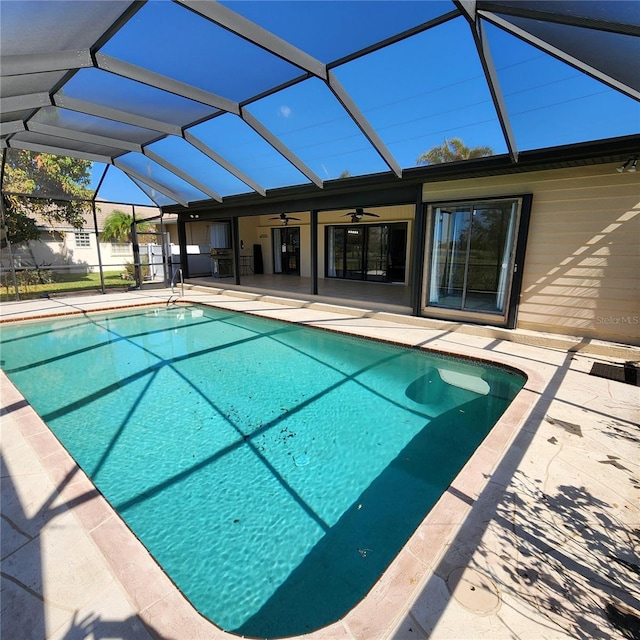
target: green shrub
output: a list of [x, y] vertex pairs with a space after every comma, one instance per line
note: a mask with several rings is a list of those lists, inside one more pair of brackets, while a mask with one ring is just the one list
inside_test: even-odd
[[[128, 280], [135, 281], [135, 265], [131, 262], [126, 262], [124, 266], [124, 270], [122, 273], [122, 279]], [[142, 259], [141, 270], [142, 280], [146, 279], [150, 277], [150, 268], [148, 265], [148, 259], [145, 255]]]

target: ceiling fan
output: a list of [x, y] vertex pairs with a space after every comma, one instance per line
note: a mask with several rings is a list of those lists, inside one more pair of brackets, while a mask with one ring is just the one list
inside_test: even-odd
[[301, 219], [297, 218], [288, 216], [284, 213], [281, 213], [279, 216], [270, 218], [270, 220], [279, 220], [282, 224], [286, 226], [290, 220], [298, 221]]
[[379, 215], [374, 213], [366, 212], [361, 208], [357, 208], [354, 212], [343, 214], [343, 217], [351, 216], [351, 222], [354, 223], [360, 222], [363, 216], [380, 217]]

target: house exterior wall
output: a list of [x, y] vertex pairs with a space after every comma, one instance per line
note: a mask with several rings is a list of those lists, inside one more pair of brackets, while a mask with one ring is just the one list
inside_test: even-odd
[[[69, 256], [69, 263], [76, 271], [80, 268], [85, 268], [90, 272], [99, 270], [99, 266], [97, 248], [97, 242], [95, 232], [89, 232], [89, 247], [77, 246], [75, 231], [66, 233]], [[123, 267], [125, 262], [133, 262], [133, 251], [130, 243], [122, 243], [100, 242], [100, 259], [104, 270], [117, 270]]]
[[533, 194], [533, 198], [517, 324], [517, 328], [635, 344], [640, 344], [640, 181], [637, 173], [617, 173], [615, 164], [591, 166], [425, 184], [423, 190], [423, 201], [427, 203], [436, 201]]
[[[277, 220], [272, 220], [273, 215], [263, 215], [261, 216], [239, 218], [239, 238], [244, 242], [245, 248], [240, 251], [241, 256], [251, 256], [253, 252], [253, 244], [260, 244], [262, 253], [264, 274], [273, 274], [274, 270], [273, 260], [272, 229], [282, 227], [281, 223]], [[310, 213], [304, 212], [287, 214], [292, 217], [301, 219], [297, 221], [292, 221], [289, 226], [300, 228], [300, 277], [310, 277], [311, 273], [310, 254]]]
[[[43, 219], [36, 219], [41, 229], [40, 240], [11, 246], [16, 268], [40, 266], [50, 267], [55, 270], [76, 273], [94, 272], [99, 270], [98, 247], [93, 216], [91, 212], [86, 214], [84, 226], [80, 230], [58, 225], [53, 228], [46, 228], [50, 223]], [[100, 258], [103, 268], [108, 271], [122, 270], [125, 264], [133, 262], [133, 251], [131, 243], [122, 243], [100, 242]], [[118, 204], [96, 201], [96, 217], [99, 231], [103, 228], [105, 219], [116, 210], [131, 215], [135, 214], [138, 221], [159, 216], [159, 208]], [[0, 255], [2, 269], [10, 269], [9, 251], [4, 248]], [[89, 241], [88, 247], [78, 242], [77, 238], [80, 232]]]
[[[42, 267], [50, 267], [56, 270], [77, 273], [85, 273], [99, 270], [97, 247], [95, 232], [88, 232], [89, 246], [78, 246], [76, 242], [76, 231], [62, 231], [54, 232], [42, 231], [39, 241], [31, 241], [27, 244], [13, 246], [14, 263], [17, 268]], [[114, 270], [119, 268], [127, 261], [132, 261], [133, 255], [131, 245], [122, 245], [118, 249], [114, 249], [111, 243], [100, 243], [101, 258], [104, 270]], [[8, 251], [2, 251], [2, 258], [3, 268], [10, 268]]]
[[[13, 262], [16, 268], [41, 267], [46, 267], [54, 265], [68, 265], [73, 256], [73, 252], [69, 247], [68, 233], [43, 231], [40, 235], [40, 240], [27, 243], [16, 244], [12, 245]], [[8, 248], [3, 248], [1, 254], [1, 261], [2, 269], [11, 269], [11, 263]]]
[[[256, 243], [261, 245], [264, 265], [266, 273], [272, 273], [272, 260], [267, 261], [266, 251], [270, 245], [270, 231], [264, 228], [259, 224], [260, 218], [252, 217], [240, 217], [238, 221], [239, 240], [244, 244], [244, 248], [240, 248], [240, 255], [250, 261], [253, 254], [253, 247]], [[241, 276], [246, 274], [241, 269]], [[267, 265], [271, 270], [266, 272]]]
[[[12, 247], [15, 267], [19, 268], [47, 267], [55, 271], [74, 273], [86, 273], [99, 271], [99, 264], [95, 232], [89, 232], [89, 246], [78, 246], [76, 239], [76, 231], [66, 231], [64, 232], [42, 232], [39, 240]], [[133, 263], [133, 251], [131, 243], [120, 243], [100, 242], [100, 257], [104, 271], [122, 271], [126, 263]], [[3, 250], [1, 256], [2, 269], [10, 269], [10, 262], [8, 250]], [[144, 253], [146, 245], [141, 245], [141, 252]]]

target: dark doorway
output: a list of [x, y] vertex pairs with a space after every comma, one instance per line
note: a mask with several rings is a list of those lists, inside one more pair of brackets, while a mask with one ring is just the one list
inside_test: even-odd
[[388, 243], [389, 261], [388, 268], [389, 280], [393, 282], [405, 282], [406, 274], [406, 256], [407, 234], [406, 225], [390, 225]]
[[272, 237], [273, 241], [274, 273], [278, 274], [293, 275], [300, 275], [300, 231], [299, 227], [283, 227], [273, 229]]

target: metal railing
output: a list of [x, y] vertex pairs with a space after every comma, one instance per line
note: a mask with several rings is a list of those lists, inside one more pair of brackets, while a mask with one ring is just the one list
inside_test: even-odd
[[175, 292], [174, 290], [176, 275], [180, 274], [179, 275], [180, 277], [181, 291], [181, 296], [184, 297], [184, 281], [182, 268], [178, 268], [174, 271], [173, 276], [171, 282], [171, 286], [172, 294], [176, 293]]

